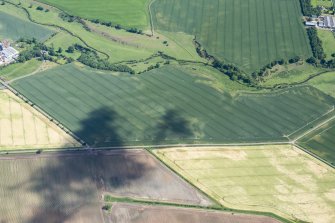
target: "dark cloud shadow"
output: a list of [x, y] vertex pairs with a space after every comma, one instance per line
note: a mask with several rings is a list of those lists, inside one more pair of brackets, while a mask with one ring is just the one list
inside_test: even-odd
[[[122, 196], [141, 196], [147, 189], [147, 182], [153, 180], [152, 169], [155, 168], [152, 162], [142, 158], [138, 159], [138, 154], [125, 150], [95, 151], [97, 150], [81, 150], [68, 152], [46, 153], [36, 154], [29, 158], [29, 164], [17, 165], [20, 169], [15, 184], [9, 184], [7, 189], [13, 194], [18, 194], [14, 199], [18, 199], [25, 204], [25, 213], [30, 212], [30, 219], [26, 219], [21, 222], [28, 223], [58, 223], [71, 221], [89, 205], [93, 203], [100, 206], [101, 196], [103, 192], [109, 192]], [[87, 119], [81, 121], [81, 128], [74, 133], [83, 139], [92, 146], [100, 145], [106, 143], [115, 146], [122, 146], [123, 142], [117, 122], [120, 123], [120, 117], [115, 111], [108, 108], [101, 108], [92, 112]], [[192, 130], [190, 127], [190, 123], [175, 110], [171, 109], [166, 111], [159, 120], [150, 133], [154, 138], [156, 142], [162, 142], [168, 137], [187, 137], [192, 135]], [[34, 198], [33, 202], [25, 195], [22, 200], [19, 194], [29, 194]], [[0, 222], [3, 223], [9, 222], [9, 220], [0, 216]], [[155, 190], [150, 188], [148, 193], [155, 194]], [[85, 222], [90, 222], [90, 216], [89, 218]], [[24, 169], [29, 167], [33, 169]]]
[[115, 146], [122, 146], [123, 144], [122, 139], [119, 134], [115, 122], [120, 118], [118, 114], [113, 110], [109, 108], [104, 107], [96, 110], [90, 113], [89, 118], [85, 119], [86, 120], [81, 121], [81, 126], [82, 126], [80, 130], [74, 133], [86, 141], [89, 145], [94, 146], [98, 146], [107, 144]]
[[154, 141], [157, 143], [161, 143], [169, 137], [178, 138], [185, 138], [193, 136], [193, 132], [190, 124], [188, 120], [187, 120], [183, 117], [181, 115], [177, 110], [173, 109], [168, 109], [170, 110], [166, 110], [165, 114], [161, 117], [156, 126], [153, 130], [154, 130]]
[[[7, 189], [13, 194], [18, 194], [12, 199], [19, 199], [26, 205], [25, 210], [31, 213], [31, 218], [21, 221], [25, 223], [56, 223], [65, 222], [77, 215], [82, 209], [93, 202], [100, 206], [101, 195], [104, 191], [111, 192], [127, 190], [132, 190], [132, 187], [128, 189], [133, 182], [141, 179], [152, 167], [126, 150], [108, 151], [102, 151], [83, 150], [70, 152], [44, 153], [27, 156], [28, 164], [19, 165], [19, 172], [23, 174], [18, 174], [15, 184], [9, 184]], [[74, 133], [80, 136], [84, 136], [89, 143], [97, 144], [101, 141], [112, 141], [114, 145], [123, 146], [122, 141], [114, 122], [118, 116], [115, 111], [105, 108], [100, 108], [90, 114], [89, 117], [81, 122], [81, 129]], [[28, 198], [21, 199], [19, 194], [30, 194], [36, 200], [33, 202]], [[10, 220], [0, 217], [0, 223], [10, 222]], [[31, 166], [35, 167], [32, 169], [24, 169]], [[29, 177], [23, 176], [29, 172]], [[83, 222], [90, 222], [89, 219]]]

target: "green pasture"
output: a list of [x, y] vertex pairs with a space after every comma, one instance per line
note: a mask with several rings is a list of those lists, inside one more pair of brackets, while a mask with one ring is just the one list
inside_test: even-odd
[[335, 72], [328, 72], [312, 79], [307, 83], [310, 85], [311, 85], [327, 94], [334, 97], [335, 99]]
[[332, 57], [331, 55], [335, 53], [335, 36], [332, 31], [326, 30], [324, 30], [318, 29], [318, 35], [322, 42], [322, 46], [326, 55], [327, 60], [328, 59], [332, 59]]
[[306, 149], [311, 152], [329, 162], [335, 165], [335, 120], [333, 119], [332, 121], [324, 125], [320, 128], [315, 131], [312, 132], [301, 139], [300, 139], [298, 143]]
[[[20, 37], [29, 38], [35, 38], [41, 41], [44, 41], [54, 32], [49, 29], [22, 19], [13, 15], [7, 13], [1, 10], [0, 11], [0, 39], [6, 38], [14, 41], [20, 38]], [[4, 7], [5, 6], [0, 6], [0, 8]]]
[[[64, 31], [59, 32], [57, 35], [49, 39], [46, 43], [50, 45], [54, 44], [55, 47], [60, 47], [65, 48], [72, 44], [79, 43], [85, 46], [84, 42], [94, 49], [109, 55], [109, 61], [115, 63], [134, 60], [141, 61], [160, 51], [178, 59], [198, 61], [204, 60], [198, 56], [192, 41], [193, 37], [182, 33], [174, 33], [164, 32], [164, 34], [158, 34], [154, 37], [129, 33], [123, 30], [117, 30], [113, 28], [109, 28], [105, 26], [94, 24], [88, 21], [85, 21], [90, 28], [91, 32], [87, 31], [82, 24], [75, 22], [70, 23], [62, 20], [59, 16], [60, 11], [58, 9], [50, 7], [48, 12], [36, 10], [36, 6], [34, 2], [29, 0], [21, 2], [21, 6], [27, 9], [34, 21], [47, 25], [56, 25], [70, 31], [74, 36]], [[23, 19], [27, 19], [27, 16], [22, 9], [20, 9], [9, 4], [0, 7], [0, 8], [13, 15], [18, 15]], [[77, 54], [66, 54], [75, 58], [79, 55]], [[104, 54], [99, 54], [103, 58], [107, 57]], [[31, 8], [29, 8], [31, 4], [35, 5]], [[163, 44], [166, 40], [168, 44]]]
[[288, 64], [281, 66], [274, 66], [270, 71], [269, 69], [264, 77], [264, 79], [259, 83], [263, 86], [271, 87], [280, 84], [289, 84], [298, 83], [308, 79], [310, 77], [319, 73], [326, 71], [325, 69], [319, 68], [302, 61], [299, 62], [294, 64]]
[[311, 0], [311, 2], [312, 6], [316, 7], [318, 6], [331, 7], [334, 3], [333, 4], [332, 0]]
[[111, 21], [114, 25], [119, 24], [128, 27], [147, 28], [149, 24], [147, 12], [148, 10], [148, 4], [149, 0], [98, 0], [94, 1], [90, 0], [39, 0], [39, 1], [55, 6], [60, 9], [65, 11], [72, 15], [81, 16], [79, 17], [90, 19], [99, 19], [103, 21]]
[[202, 71], [198, 71], [196, 66], [191, 69], [185, 69], [181, 67], [167, 66], [139, 75], [132, 75], [121, 73], [102, 72], [73, 64], [63, 65], [30, 77], [13, 82], [13, 87], [90, 144], [97, 146], [144, 144], [168, 144], [185, 142], [189, 143], [202, 142], [206, 143], [264, 141], [286, 141], [284, 136], [302, 127], [308, 122], [315, 120], [332, 108], [335, 100], [312, 87], [299, 87], [268, 93], [238, 93], [233, 96], [205, 76], [200, 75]]
[[209, 53], [227, 62], [233, 63], [237, 65], [247, 72], [252, 72], [277, 59], [288, 59], [296, 55], [306, 58], [310, 56], [311, 52], [307, 36], [302, 24], [299, 0], [213, 0], [209, 2], [205, 0], [157, 0], [152, 5], [154, 29], [165, 30], [177, 32], [180, 31], [194, 35], [197, 39]]
[[66, 51], [68, 48], [74, 44], [82, 44], [82, 42], [77, 38], [63, 31], [59, 32], [54, 36], [44, 43], [48, 46], [52, 46], [57, 51], [60, 47], [62, 50], [62, 54], [63, 54], [68, 57], [70, 57], [74, 59], [78, 59], [80, 56], [80, 52], [68, 53]]
[[1, 77], [7, 80], [11, 80], [18, 77], [29, 74], [33, 72], [39, 68], [41, 66], [42, 62], [35, 59], [27, 61], [24, 63], [18, 63], [12, 64], [8, 66], [0, 68], [0, 77]]
[[196, 186], [226, 207], [244, 210], [264, 211], [271, 212], [295, 222], [324, 222], [330, 223], [335, 221], [335, 203], [333, 197], [334, 193], [335, 175], [335, 170], [300, 150], [290, 145], [268, 145], [266, 146], [225, 147], [189, 148], [174, 148], [153, 150], [154, 152], [161, 160]]

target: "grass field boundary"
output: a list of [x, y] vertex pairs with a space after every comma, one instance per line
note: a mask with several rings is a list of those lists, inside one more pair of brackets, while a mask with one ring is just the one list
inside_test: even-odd
[[[315, 131], [316, 131], [323, 126], [334, 119], [335, 119], [335, 116], [333, 116], [331, 117], [317, 125], [316, 127], [312, 128], [307, 131], [306, 131], [302, 134], [294, 139], [292, 142], [294, 143], [305, 136]], [[327, 115], [326, 113], [325, 115]], [[309, 123], [308, 124], [309, 126]]]
[[[292, 142], [298, 141], [299, 139], [303, 137], [310, 132], [317, 130], [317, 129], [325, 124], [335, 118], [335, 106], [333, 105], [332, 109], [331, 109], [322, 115], [311, 121], [307, 123], [303, 126], [299, 128], [291, 133], [287, 135], [284, 136], [288, 138], [289, 140], [292, 135], [299, 134], [295, 137], [293, 137]], [[313, 128], [313, 124], [317, 124], [317, 126]], [[309, 127], [310, 126], [311, 126], [309, 129], [305, 129]], [[327, 116], [330, 116], [330, 118], [327, 118]], [[323, 120], [325, 121], [322, 121]]]
[[301, 150], [311, 156], [325, 164], [335, 169], [335, 165], [334, 165], [331, 163], [318, 156], [311, 152], [305, 149], [303, 146], [299, 145], [299, 143], [292, 144], [295, 146], [295, 147]]
[[154, 30], [155, 32], [154, 28], [154, 25], [152, 12], [151, 7], [154, 2], [158, 0], [148, 0], [150, 1], [148, 5], [148, 10], [150, 23], [151, 35], [154, 36]]

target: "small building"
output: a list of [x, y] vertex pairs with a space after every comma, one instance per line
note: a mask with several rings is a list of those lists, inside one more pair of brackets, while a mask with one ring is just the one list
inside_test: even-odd
[[313, 27], [317, 26], [317, 22], [313, 21], [306, 21], [305, 24], [306, 26], [310, 26]]

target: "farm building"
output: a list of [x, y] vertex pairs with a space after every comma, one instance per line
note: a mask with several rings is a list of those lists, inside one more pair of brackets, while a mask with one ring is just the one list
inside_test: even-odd
[[313, 26], [313, 27], [317, 26], [317, 22], [313, 21], [309, 22], [310, 21], [306, 21], [305, 24], [307, 26]]
[[324, 16], [323, 19], [324, 26], [322, 27], [329, 28], [335, 28], [335, 17], [331, 16]]
[[1, 44], [0, 42], [0, 65], [5, 65], [11, 63], [18, 57], [19, 53], [17, 50], [10, 46], [10, 43], [8, 41], [4, 40]]

